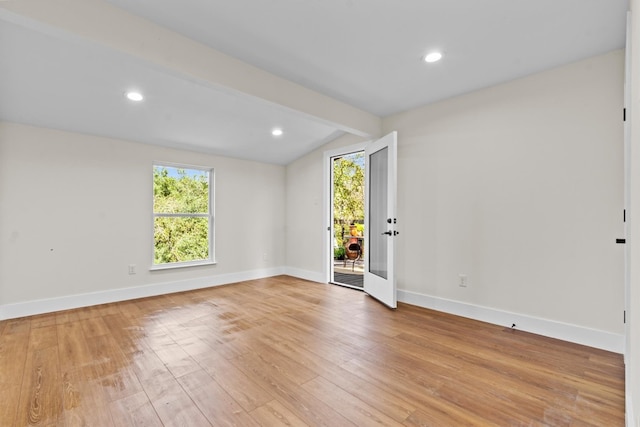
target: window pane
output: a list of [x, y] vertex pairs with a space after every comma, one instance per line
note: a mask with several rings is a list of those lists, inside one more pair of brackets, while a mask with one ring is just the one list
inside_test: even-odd
[[200, 217], [156, 217], [154, 225], [154, 237], [155, 241], [154, 264], [160, 264], [201, 260], [205, 260], [209, 258], [209, 233], [208, 231], [209, 219]]
[[387, 222], [388, 202], [388, 150], [385, 146], [385, 148], [370, 155], [370, 170], [375, 170], [377, 173], [370, 173], [370, 221], [369, 225], [370, 229], [369, 254], [369, 272], [387, 280], [388, 270], [388, 242], [389, 236], [383, 233], [388, 231], [389, 226]]
[[204, 170], [179, 168], [164, 166], [154, 166], [154, 213], [208, 213], [209, 201], [209, 172]]

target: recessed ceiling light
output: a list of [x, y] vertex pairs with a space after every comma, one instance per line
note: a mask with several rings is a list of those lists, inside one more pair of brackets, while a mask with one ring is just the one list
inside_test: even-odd
[[439, 52], [433, 52], [428, 54], [424, 57], [424, 61], [428, 63], [431, 63], [439, 61], [442, 57], [442, 54]]
[[272, 135], [275, 136], [281, 136], [283, 134], [283, 130], [279, 128], [276, 128], [272, 130]]
[[128, 99], [132, 101], [142, 101], [144, 98], [142, 94], [138, 92], [134, 91], [130, 91], [125, 94]]

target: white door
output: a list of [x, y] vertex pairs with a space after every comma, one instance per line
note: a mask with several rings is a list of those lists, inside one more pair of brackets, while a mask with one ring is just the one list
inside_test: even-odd
[[[629, 226], [626, 221], [626, 213], [630, 211], [631, 196], [630, 187], [631, 165], [631, 121], [629, 116], [631, 101], [631, 54], [632, 50], [631, 35], [631, 12], [627, 12], [627, 33], [626, 38], [625, 61], [624, 98], [624, 154], [624, 234], [625, 243], [629, 235]], [[624, 280], [625, 298], [624, 302], [625, 342], [625, 362], [630, 364], [629, 357], [629, 350], [631, 346], [631, 338], [629, 321], [627, 320], [631, 309], [630, 284], [630, 273], [631, 265], [630, 250], [628, 244], [624, 248], [625, 271]], [[629, 370], [627, 369], [627, 379], [626, 383], [628, 388], [632, 381], [628, 376]]]
[[396, 171], [397, 145], [397, 133], [393, 132], [365, 147], [365, 166], [366, 170], [365, 201], [365, 248], [364, 291], [391, 308], [397, 308], [395, 273], [394, 263], [395, 259], [395, 241], [397, 234], [396, 227], [397, 223], [396, 214], [396, 187], [397, 175]]

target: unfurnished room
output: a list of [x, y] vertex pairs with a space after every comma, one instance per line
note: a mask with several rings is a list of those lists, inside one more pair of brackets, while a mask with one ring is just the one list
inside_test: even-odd
[[640, 426], [640, 0], [306, 0], [154, 0], [12, 0], [0, 2], [0, 426]]

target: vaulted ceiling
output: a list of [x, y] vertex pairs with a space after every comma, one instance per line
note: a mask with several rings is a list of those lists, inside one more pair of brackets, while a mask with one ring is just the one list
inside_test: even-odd
[[[399, 0], [233, 0], [27, 0], [0, 2], [0, 119], [284, 165], [346, 132], [374, 138], [380, 125], [378, 118], [624, 47], [628, 0]], [[143, 92], [145, 101], [130, 103], [122, 94], [133, 88]], [[439, 62], [428, 64], [421, 59], [432, 50], [444, 54]], [[282, 128], [282, 136], [271, 136], [272, 128]]]

